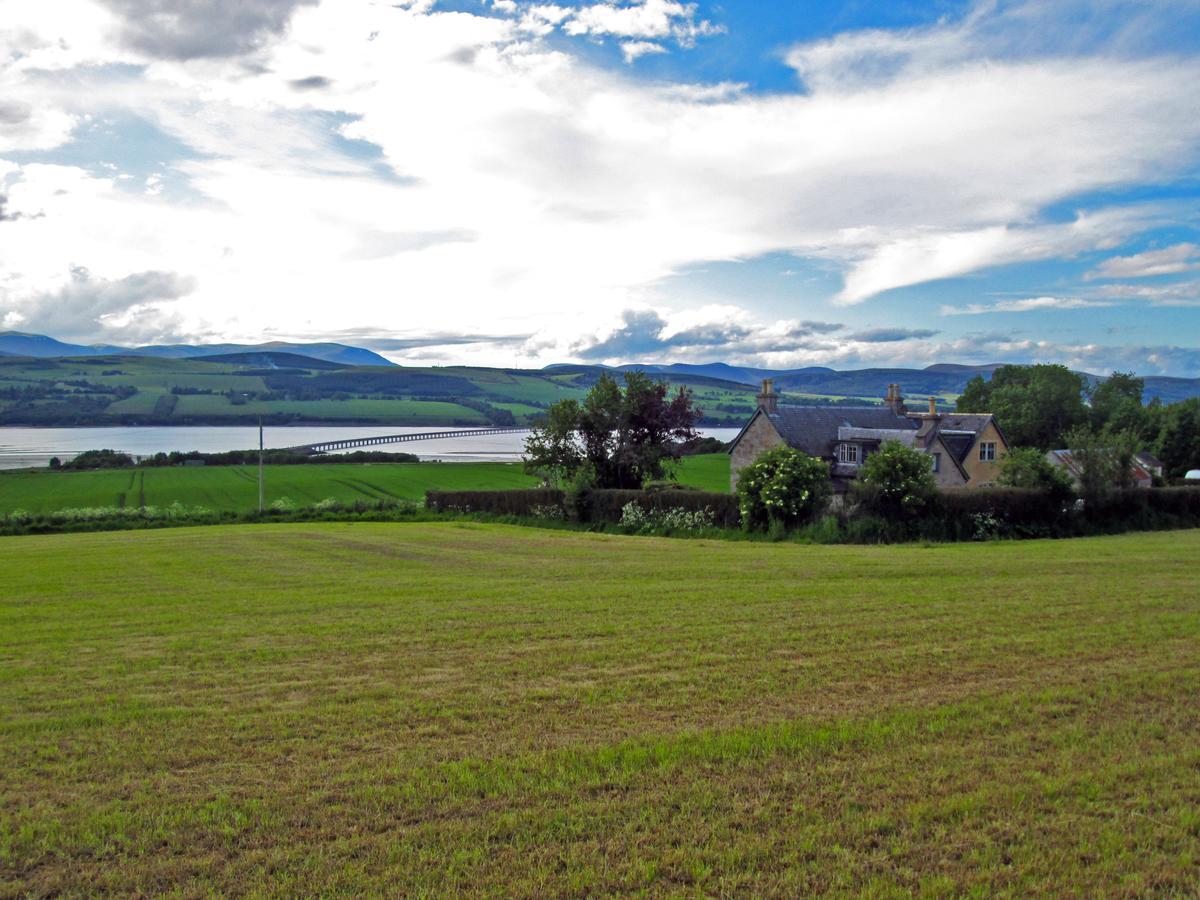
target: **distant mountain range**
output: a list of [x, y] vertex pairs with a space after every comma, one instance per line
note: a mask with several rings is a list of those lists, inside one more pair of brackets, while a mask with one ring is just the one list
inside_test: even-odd
[[[937, 364], [922, 368], [873, 368], [840, 371], [822, 366], [774, 370], [717, 363], [624, 365], [610, 371], [639, 369], [677, 383], [739, 389], [758, 386], [764, 378], [774, 378], [775, 388], [785, 394], [837, 398], [883, 398], [890, 383], [897, 383], [911, 401], [932, 395], [951, 396], [961, 392], [969, 380], [978, 375], [988, 378], [1005, 363], [979, 365]], [[46, 358], [120, 356], [196, 359], [269, 368], [327, 368], [335, 366], [400, 368], [374, 351], [332, 342], [303, 343], [273, 342], [258, 344], [159, 345], [132, 347], [70, 344], [45, 336], [8, 331], [0, 333], [0, 356]], [[1159, 397], [1165, 404], [1200, 396], [1200, 378], [1144, 376], [1146, 401]], [[609, 367], [579, 364], [560, 364], [537, 371], [558, 374], [573, 374], [593, 379]], [[1079, 372], [1091, 382], [1103, 380], [1103, 376]], [[314, 359], [327, 365], [313, 365]]]
[[252, 353], [284, 353], [353, 366], [392, 366], [391, 362], [373, 351], [336, 343], [290, 343], [277, 341], [260, 344], [158, 345], [131, 347], [112, 345], [81, 345], [62, 342], [47, 336], [8, 331], [0, 333], [0, 355], [51, 358], [89, 356], [143, 356], [182, 359]]

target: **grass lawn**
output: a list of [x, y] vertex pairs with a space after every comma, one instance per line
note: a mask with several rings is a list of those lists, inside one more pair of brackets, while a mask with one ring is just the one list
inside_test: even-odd
[[[145, 505], [168, 506], [175, 502], [217, 510], [249, 511], [257, 508], [257, 468], [249, 467], [180, 467], [80, 472], [22, 471], [0, 472], [0, 515], [17, 509], [36, 514], [71, 508]], [[344, 501], [391, 499], [421, 500], [427, 490], [502, 490], [537, 486], [537, 480], [525, 474], [519, 463], [479, 462], [447, 463], [353, 464], [266, 466], [265, 475], [267, 503], [285, 497], [300, 505], [309, 505], [331, 497]], [[680, 468], [679, 481], [709, 490], [728, 491], [728, 457], [724, 453], [685, 458]]]
[[132, 893], [557, 895], [620, 892], [802, 896], [821, 891], [861, 894], [1194, 895], [1200, 878], [1200, 530], [1066, 541], [883, 547], [823, 547], [631, 538], [464, 523], [273, 525], [5, 538], [0, 555], [0, 894]]

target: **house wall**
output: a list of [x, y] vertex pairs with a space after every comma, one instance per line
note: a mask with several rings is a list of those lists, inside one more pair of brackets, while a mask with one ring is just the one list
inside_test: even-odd
[[[969, 482], [973, 487], [977, 487], [984, 483], [995, 482], [998, 477], [1000, 469], [999, 463], [1007, 451], [1007, 447], [1000, 433], [996, 428], [994, 422], [989, 422], [983, 431], [978, 435], [963, 464], [969, 476]], [[996, 442], [996, 458], [994, 462], [987, 462], [979, 460], [979, 449], [982, 442]]]
[[750, 465], [764, 451], [785, 443], [766, 415], [757, 415], [735, 446], [731, 449], [730, 472], [731, 490], [736, 490], [737, 483], [740, 470]]
[[935, 482], [940, 489], [949, 489], [965, 487], [967, 483], [955, 462], [951, 452], [942, 443], [937, 443], [925, 453], [941, 453], [939, 471], [934, 473]]

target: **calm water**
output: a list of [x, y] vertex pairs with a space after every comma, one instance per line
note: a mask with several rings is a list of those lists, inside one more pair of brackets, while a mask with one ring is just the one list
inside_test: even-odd
[[[53, 455], [65, 460], [85, 450], [109, 448], [141, 457], [159, 452], [188, 451], [216, 452], [254, 448], [258, 445], [257, 427], [121, 427], [99, 428], [0, 428], [0, 469], [46, 466]], [[447, 461], [515, 461], [521, 457], [525, 433], [508, 434], [399, 443], [358, 449], [414, 453], [423, 459]], [[358, 426], [266, 427], [265, 443], [268, 448], [280, 448], [346, 438], [437, 431], [436, 427]], [[728, 441], [737, 435], [737, 428], [700, 429], [702, 434]]]

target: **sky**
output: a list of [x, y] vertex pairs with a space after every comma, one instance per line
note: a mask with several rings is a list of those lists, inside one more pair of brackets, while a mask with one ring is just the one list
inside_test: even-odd
[[778, 368], [1052, 361], [1095, 373], [1200, 374], [1200, 0], [954, 2], [574, 0], [0, 0], [0, 327], [78, 342], [131, 344], [327, 339], [372, 348], [400, 364], [529, 367], [568, 362], [722, 362]]

